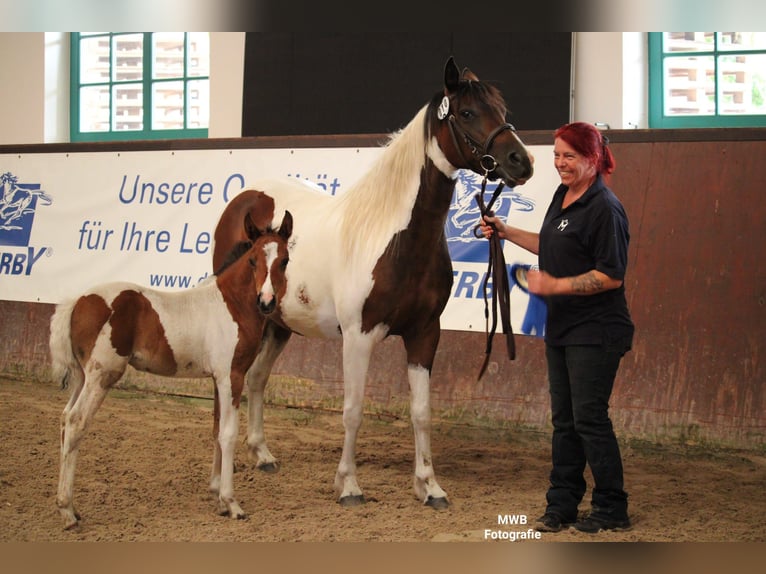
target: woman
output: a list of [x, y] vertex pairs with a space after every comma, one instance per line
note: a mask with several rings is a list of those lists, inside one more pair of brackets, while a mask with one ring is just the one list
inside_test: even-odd
[[[603, 180], [614, 171], [615, 162], [607, 141], [593, 125], [578, 122], [562, 126], [555, 132], [554, 163], [561, 180], [548, 209], [539, 234], [515, 228], [487, 215], [482, 224], [483, 234], [488, 238], [493, 232], [539, 256], [539, 270], [530, 270], [527, 275], [529, 292], [545, 297], [547, 308], [545, 340], [553, 426], [552, 449], [552, 468], [545, 512], [534, 525], [539, 531], [556, 532], [569, 525], [580, 531], [594, 533], [603, 530], [622, 530], [630, 527], [621, 456], [608, 411], [610, 395], [621, 358], [631, 347], [634, 329], [627, 305], [624, 286], [629, 238], [628, 219], [620, 202]], [[587, 490], [583, 472], [587, 462], [594, 479], [591, 513], [578, 521], [578, 506]]]

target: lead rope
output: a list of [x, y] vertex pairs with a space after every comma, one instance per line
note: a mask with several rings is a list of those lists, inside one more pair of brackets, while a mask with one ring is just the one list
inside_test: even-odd
[[[514, 334], [511, 323], [510, 306], [510, 288], [501, 241], [498, 236], [496, 228], [492, 225], [494, 232], [489, 239], [489, 254], [487, 271], [483, 284], [483, 294], [485, 306], [486, 336], [486, 343], [485, 358], [481, 368], [477, 380], [481, 379], [487, 368], [491, 354], [493, 338], [497, 328], [497, 310], [499, 305], [502, 328], [503, 332], [506, 336], [506, 346], [509, 359], [514, 360], [516, 355]], [[497, 164], [492, 156], [486, 155], [481, 160], [481, 165], [485, 172], [480, 193], [476, 195], [476, 200], [479, 206], [480, 218], [493, 215], [492, 208], [504, 186], [504, 182], [500, 182], [494, 192], [488, 204], [484, 204], [484, 195], [489, 173], [494, 170]], [[492, 321], [490, 329], [490, 316], [487, 292], [489, 277], [492, 277], [493, 290], [492, 295]], [[488, 161], [492, 162], [491, 168], [484, 164]]]
[[[503, 250], [496, 232], [489, 239], [489, 256], [487, 273], [483, 283], [483, 294], [485, 305], [486, 335], [487, 340], [485, 358], [477, 380], [481, 379], [488, 365], [492, 348], [492, 342], [497, 326], [497, 309], [499, 304], [503, 331], [506, 335], [507, 354], [510, 360], [515, 360], [515, 340], [511, 324], [510, 309], [510, 287]], [[437, 114], [439, 120], [447, 119], [453, 146], [464, 164], [469, 165], [458, 142], [457, 133], [459, 132], [472, 154], [478, 158], [480, 153], [485, 153], [478, 160], [484, 173], [481, 191], [476, 197], [480, 211], [480, 217], [492, 214], [491, 208], [499, 196], [504, 186], [502, 180], [497, 186], [488, 205], [484, 205], [484, 195], [489, 174], [498, 167], [497, 161], [489, 153], [495, 138], [505, 130], [516, 131], [513, 125], [506, 123], [500, 125], [491, 132], [483, 146], [458, 125], [454, 114], [450, 114], [451, 102], [446, 94], [440, 104]], [[489, 305], [487, 295], [488, 282], [491, 275], [493, 283], [492, 310], [492, 328], [489, 327]], [[473, 232], [477, 236], [478, 226]]]

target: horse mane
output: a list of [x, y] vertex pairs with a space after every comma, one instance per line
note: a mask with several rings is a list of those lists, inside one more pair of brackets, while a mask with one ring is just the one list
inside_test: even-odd
[[417, 196], [420, 184], [420, 174], [425, 162], [426, 139], [426, 118], [429, 105], [425, 105], [404, 128], [391, 134], [382, 154], [367, 173], [347, 191], [337, 198], [342, 211], [340, 223], [342, 245], [347, 256], [352, 258], [361, 254], [380, 254], [395, 233], [406, 228]]
[[[347, 258], [352, 258], [365, 254], [380, 254], [397, 232], [406, 228], [419, 191], [421, 170], [424, 166], [431, 133], [431, 126], [437, 121], [436, 110], [443, 97], [443, 92], [437, 92], [404, 128], [391, 134], [382, 154], [367, 173], [346, 192], [337, 198], [341, 209], [340, 226], [342, 247]], [[475, 80], [461, 80], [455, 97], [473, 96], [506, 113], [505, 101], [499, 89], [491, 83]]]
[[230, 251], [227, 254], [219, 268], [215, 271], [214, 275], [219, 275], [232, 265], [250, 249], [253, 245], [252, 241], [247, 240], [245, 241], [241, 241], [234, 245]]

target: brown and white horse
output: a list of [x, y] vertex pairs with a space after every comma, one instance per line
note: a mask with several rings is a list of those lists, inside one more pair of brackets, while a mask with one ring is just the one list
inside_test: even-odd
[[453, 275], [444, 228], [459, 169], [466, 169], [519, 186], [533, 175], [532, 158], [506, 119], [506, 105], [499, 91], [466, 69], [461, 73], [451, 57], [444, 69], [444, 86], [400, 132], [394, 133], [376, 163], [354, 186], [338, 197], [328, 196], [294, 178], [260, 181], [234, 198], [226, 207], [216, 227], [213, 266], [217, 266], [233, 244], [241, 240], [241, 217], [250, 212], [254, 221], [267, 220], [288, 209], [295, 215], [287, 280], [288, 287], [278, 313], [268, 319], [263, 345], [248, 375], [248, 446], [259, 467], [272, 468], [276, 462], [266, 445], [263, 434], [262, 405], [264, 388], [273, 365], [293, 331], [309, 337], [343, 338], [344, 409], [345, 441], [334, 484], [341, 505], [359, 505], [365, 500], [356, 478], [355, 452], [357, 435], [361, 422], [366, 375], [373, 346], [389, 335], [401, 336], [406, 350], [415, 442], [414, 492], [422, 502], [437, 509], [448, 506], [447, 495], [437, 482], [433, 468], [430, 439], [430, 376], [440, 336], [440, 316], [450, 296]]
[[247, 215], [240, 219], [244, 244], [232, 245], [233, 253], [217, 275], [192, 289], [179, 292], [163, 292], [128, 283], [110, 283], [93, 288], [74, 300], [58, 305], [51, 321], [50, 345], [54, 376], [64, 386], [71, 385], [71, 396], [61, 418], [61, 454], [57, 504], [67, 529], [77, 526], [79, 518], [73, 504], [73, 486], [78, 449], [85, 431], [109, 390], [122, 377], [129, 364], [138, 370], [169, 377], [212, 377], [215, 384], [214, 456], [210, 487], [218, 493], [220, 513], [239, 518], [246, 516], [233, 495], [233, 460], [238, 430], [238, 410], [246, 374], [260, 348], [266, 317], [277, 309], [286, 289], [285, 272], [288, 259], [287, 241], [292, 231], [292, 215], [286, 212], [277, 232], [264, 222], [259, 229]]

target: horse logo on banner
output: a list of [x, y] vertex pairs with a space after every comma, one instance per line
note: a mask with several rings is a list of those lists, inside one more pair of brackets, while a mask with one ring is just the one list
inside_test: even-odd
[[[474, 197], [481, 192], [482, 176], [468, 170], [459, 170], [453, 201], [450, 207], [445, 229], [450, 256], [453, 261], [476, 263], [485, 263], [487, 259], [488, 243], [475, 237], [474, 230], [480, 218], [479, 208]], [[535, 208], [535, 201], [524, 195], [513, 186], [505, 189], [496, 202], [495, 212], [504, 220], [508, 218], [511, 211], [530, 212]], [[487, 182], [484, 199], [488, 202], [499, 182]]]
[[18, 184], [18, 178], [8, 171], [0, 175], [0, 245], [15, 246], [28, 246], [37, 205], [48, 205], [52, 204], [52, 198], [40, 189], [40, 184]]

